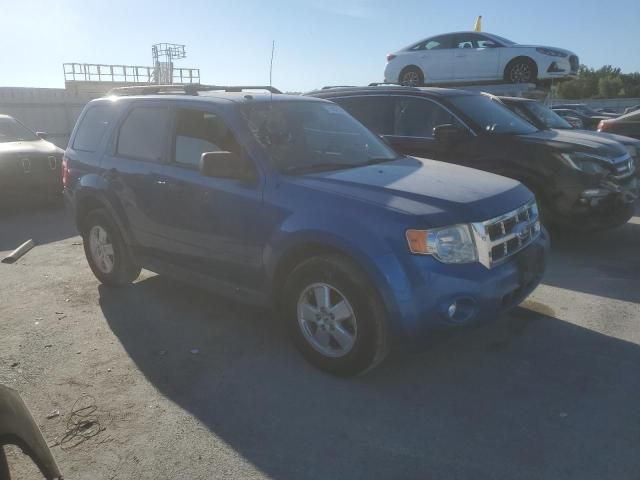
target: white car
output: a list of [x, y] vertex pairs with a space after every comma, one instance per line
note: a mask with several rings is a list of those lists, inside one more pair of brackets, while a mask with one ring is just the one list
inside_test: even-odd
[[522, 45], [493, 34], [473, 32], [457, 32], [430, 37], [387, 56], [387, 65], [385, 71], [385, 82], [411, 85], [485, 81], [505, 81], [509, 83], [527, 83], [548, 79], [555, 79], [576, 76], [579, 66], [579, 59], [573, 52], [563, 49], [533, 45]]

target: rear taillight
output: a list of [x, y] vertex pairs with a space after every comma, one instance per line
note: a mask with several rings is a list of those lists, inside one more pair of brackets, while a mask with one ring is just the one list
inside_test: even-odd
[[597, 130], [599, 132], [605, 131], [609, 129], [610, 129], [610, 124], [607, 122], [603, 120], [601, 120], [598, 125]]
[[388, 54], [386, 58], [387, 60], [387, 62], [389, 62], [396, 58], [396, 55], [392, 54]]
[[68, 161], [66, 157], [63, 157], [62, 162], [62, 182], [64, 187], [68, 186], [69, 180], [69, 174]]

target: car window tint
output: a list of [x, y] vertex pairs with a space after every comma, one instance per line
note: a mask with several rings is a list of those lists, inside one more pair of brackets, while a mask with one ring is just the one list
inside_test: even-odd
[[83, 117], [77, 131], [72, 147], [76, 150], [91, 152], [96, 151], [114, 116], [114, 108], [106, 106], [95, 106], [90, 108]]
[[177, 109], [175, 118], [174, 149], [173, 161], [179, 164], [198, 168], [202, 154], [207, 152], [224, 151], [240, 152], [239, 146], [231, 131], [220, 117], [213, 113], [187, 109]]
[[417, 45], [410, 50], [435, 50], [446, 49], [451, 48], [451, 35], [443, 35], [443, 36], [432, 38]]
[[168, 109], [160, 107], [136, 107], [129, 114], [120, 128], [117, 151], [119, 155], [139, 159], [160, 162], [163, 156], [164, 148], [166, 144], [169, 115]]
[[487, 42], [488, 40], [476, 34], [472, 33], [465, 34], [459, 34], [456, 36], [454, 48], [477, 48], [480, 46], [478, 42], [480, 41]]
[[389, 97], [361, 96], [363, 97], [357, 97], [334, 99], [335, 102], [339, 104], [353, 116], [375, 133], [381, 135], [393, 135], [394, 127], [393, 99]]
[[421, 98], [397, 98], [395, 103], [394, 114], [395, 126], [394, 135], [398, 136], [417, 137], [429, 138], [433, 137], [433, 129], [437, 126], [445, 124], [449, 124], [460, 125], [453, 115], [443, 108], [435, 103]]

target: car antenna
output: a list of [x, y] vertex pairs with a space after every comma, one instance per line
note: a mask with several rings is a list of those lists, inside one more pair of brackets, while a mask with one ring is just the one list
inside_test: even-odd
[[269, 76], [270, 96], [270, 101], [272, 101], [273, 95], [272, 72], [273, 74], [273, 64], [275, 48], [275, 40], [272, 40], [272, 46], [270, 64]]

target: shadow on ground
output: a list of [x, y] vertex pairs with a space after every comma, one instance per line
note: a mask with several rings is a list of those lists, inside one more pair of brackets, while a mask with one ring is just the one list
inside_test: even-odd
[[[571, 479], [636, 478], [640, 468], [640, 405], [639, 346], [547, 316], [521, 309], [485, 328], [459, 332], [421, 355], [396, 357], [368, 376], [347, 380], [332, 378], [306, 365], [288, 343], [280, 327], [267, 313], [227, 301], [160, 277], [152, 277], [119, 291], [100, 286], [100, 304], [108, 323], [142, 373], [164, 395], [199, 419], [209, 430], [234, 448], [237, 452], [273, 479], [367, 479], [376, 478]], [[201, 351], [197, 356], [189, 352], [196, 347]]]
[[78, 235], [71, 218], [65, 211], [61, 201], [45, 203], [33, 200], [24, 202], [4, 203], [0, 205], [0, 251], [6, 251], [13, 250], [29, 239], [33, 239], [37, 246], [65, 239]]
[[551, 259], [543, 283], [552, 286], [624, 301], [640, 303], [640, 230], [640, 223], [629, 223], [621, 227], [606, 231], [580, 234], [576, 233], [557, 235], [552, 238]]

